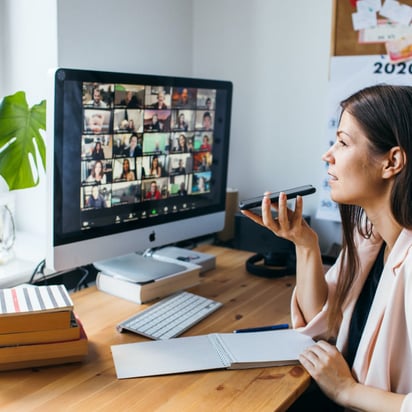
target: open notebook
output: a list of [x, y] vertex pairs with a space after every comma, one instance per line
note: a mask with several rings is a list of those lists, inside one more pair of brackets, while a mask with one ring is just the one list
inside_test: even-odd
[[241, 369], [294, 364], [298, 363], [298, 357], [304, 349], [314, 344], [313, 339], [292, 329], [274, 331], [243, 333], [225, 333], [183, 337], [160, 341], [154, 341], [115, 345], [111, 349], [118, 379], [170, 374], [215, 369]]

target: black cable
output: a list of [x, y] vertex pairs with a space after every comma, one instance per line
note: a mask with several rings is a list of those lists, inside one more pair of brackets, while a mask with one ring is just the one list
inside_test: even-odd
[[[83, 267], [78, 267], [77, 269], [81, 271], [83, 271], [84, 274], [79, 281], [74, 289], [74, 291], [78, 291], [82, 288], [81, 287], [88, 276], [89, 275], [89, 271], [87, 268]], [[85, 284], [85, 287], [87, 287], [87, 284]]]
[[[45, 274], [44, 269], [45, 271], [45, 265], [46, 263], [44, 258], [42, 261], [40, 261], [33, 271], [28, 284], [34, 284], [40, 281], [44, 281], [44, 284], [48, 284], [48, 278]], [[85, 267], [78, 267], [78, 268], [66, 271], [58, 272], [54, 273], [51, 277], [53, 278], [72, 272], [76, 270], [83, 272], [82, 276], [76, 285], [74, 291], [80, 290], [83, 285], [87, 288], [87, 284], [83, 284], [89, 275], [89, 270]], [[42, 276], [35, 280], [36, 275], [40, 274]]]
[[44, 281], [47, 281], [44, 271], [45, 267], [45, 259], [41, 260], [43, 261], [40, 261], [34, 270], [30, 278], [29, 283], [29, 284], [33, 284], [34, 283], [34, 279], [37, 274], [41, 274]]

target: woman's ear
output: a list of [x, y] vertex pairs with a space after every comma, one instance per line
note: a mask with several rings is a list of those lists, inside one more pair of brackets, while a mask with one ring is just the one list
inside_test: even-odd
[[394, 146], [387, 153], [384, 163], [383, 174], [383, 178], [390, 178], [397, 174], [401, 172], [401, 171], [405, 166], [407, 161], [405, 151], [398, 146]]

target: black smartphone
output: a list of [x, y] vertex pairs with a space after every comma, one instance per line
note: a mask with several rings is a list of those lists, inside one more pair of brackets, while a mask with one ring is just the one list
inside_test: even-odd
[[[287, 195], [287, 200], [292, 199], [297, 197], [298, 195], [303, 196], [311, 194], [316, 192], [316, 188], [311, 185], [305, 185], [303, 186], [297, 187], [289, 189], [271, 193], [270, 198], [272, 203], [278, 201], [280, 193], [283, 192]], [[263, 198], [263, 195], [248, 199], [242, 200], [238, 203], [241, 210], [245, 210], [254, 208], [260, 206]]]

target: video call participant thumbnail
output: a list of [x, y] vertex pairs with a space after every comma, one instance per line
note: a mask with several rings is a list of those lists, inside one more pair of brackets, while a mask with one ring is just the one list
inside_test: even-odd
[[162, 86], [156, 88], [148, 86], [146, 89], [146, 107], [158, 110], [163, 110], [170, 109], [171, 98], [169, 90], [165, 90]]
[[174, 87], [172, 95], [172, 106], [175, 108], [191, 108], [196, 109], [197, 89], [193, 88], [181, 87]]
[[144, 108], [145, 85], [135, 85], [119, 84], [115, 84], [115, 95], [114, 102], [115, 106], [120, 106], [128, 108]]
[[83, 101], [84, 106], [96, 108], [107, 108], [111, 106], [112, 100], [112, 95], [113, 85], [111, 84], [107, 85], [91, 83], [83, 83]]
[[110, 119], [111, 113], [109, 110], [105, 110], [85, 109], [84, 112], [84, 119], [85, 131], [86, 133], [101, 134], [106, 134], [110, 132]]
[[144, 117], [144, 131], [151, 132], [166, 132], [170, 131], [171, 115], [171, 110], [145, 110]]

